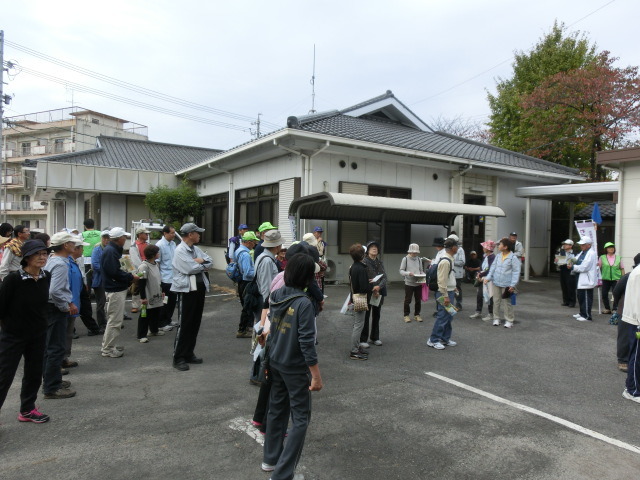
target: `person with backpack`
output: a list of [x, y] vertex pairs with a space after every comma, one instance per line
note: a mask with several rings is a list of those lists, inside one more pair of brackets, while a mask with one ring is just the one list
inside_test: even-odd
[[403, 309], [404, 320], [405, 324], [411, 322], [410, 313], [410, 306], [412, 298], [414, 298], [414, 317], [417, 322], [422, 322], [421, 314], [422, 286], [424, 283], [418, 283], [416, 275], [425, 275], [422, 259], [418, 256], [420, 252], [418, 244], [412, 243], [409, 246], [406, 256], [402, 259], [399, 272], [404, 277], [405, 287], [405, 293]]
[[229, 238], [228, 243], [228, 248], [227, 252], [225, 256], [226, 258], [227, 264], [235, 262], [235, 251], [239, 248], [242, 241], [242, 237], [248, 230], [248, 225], [244, 224], [240, 224], [238, 227], [238, 235]]
[[236, 338], [251, 338], [251, 329], [254, 317], [251, 303], [245, 296], [245, 291], [247, 286], [254, 281], [255, 275], [254, 263], [250, 253], [250, 251], [254, 249], [256, 244], [259, 240], [253, 232], [244, 232], [242, 239], [242, 243], [234, 253], [234, 258], [241, 277], [237, 280], [238, 290], [238, 294], [242, 308], [238, 330], [236, 334]]
[[[444, 254], [442, 254], [437, 264], [437, 289], [435, 295], [437, 306], [437, 313], [433, 328], [430, 337], [427, 341], [427, 346], [431, 347], [437, 350], [444, 350], [446, 346], [455, 346], [458, 342], [451, 340], [453, 315], [445, 308], [455, 303], [456, 285], [456, 279], [453, 267], [454, 263], [454, 257], [459, 247], [457, 241], [451, 238], [447, 238], [444, 243]], [[444, 295], [444, 299], [442, 304], [437, 300]]]
[[520, 277], [521, 261], [512, 250], [515, 244], [507, 237], [501, 239], [498, 245], [499, 254], [497, 254], [492, 264], [488, 274], [484, 279], [484, 283], [493, 282], [492, 291], [492, 296], [494, 303], [494, 315], [493, 326], [500, 326], [500, 316], [502, 311], [505, 321], [504, 328], [512, 328], [514, 321], [514, 302], [512, 296], [515, 295], [517, 285]]

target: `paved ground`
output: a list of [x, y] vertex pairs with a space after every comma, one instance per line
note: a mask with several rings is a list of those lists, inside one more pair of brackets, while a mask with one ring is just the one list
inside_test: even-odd
[[[327, 308], [319, 319], [319, 357], [326, 388], [315, 394], [313, 416], [299, 470], [309, 479], [607, 479], [638, 478], [640, 471], [640, 431], [637, 420], [640, 406], [622, 398], [624, 375], [616, 370], [615, 331], [603, 314], [592, 323], [575, 322], [568, 308], [560, 306], [556, 278], [522, 285], [516, 313], [517, 323], [511, 331], [467, 318], [474, 311], [469, 301], [454, 323], [454, 338], [460, 345], [439, 352], [424, 345], [432, 325], [433, 299], [425, 306], [425, 323], [403, 324], [401, 315], [402, 285], [394, 285], [383, 308], [382, 347], [372, 347], [369, 362], [349, 361], [348, 349], [351, 318], [338, 313], [348, 289], [344, 286], [327, 286]], [[0, 479], [8, 479], [218, 479], [269, 479], [259, 468], [261, 459], [260, 437], [248, 426], [259, 390], [248, 383], [249, 341], [233, 337], [240, 311], [236, 298], [217, 287], [208, 299], [197, 351], [206, 361], [181, 374], [171, 367], [172, 334], [139, 345], [133, 336], [135, 322], [126, 322], [121, 343], [127, 347], [124, 358], [110, 359], [99, 356], [99, 338], [83, 336], [74, 343], [74, 356], [81, 364], [68, 375], [79, 395], [68, 400], [39, 400], [39, 407], [53, 418], [47, 425], [17, 423], [18, 381], [14, 385], [0, 415]], [[217, 285], [230, 286], [223, 272], [213, 276]], [[468, 301], [474, 289], [465, 284]]]

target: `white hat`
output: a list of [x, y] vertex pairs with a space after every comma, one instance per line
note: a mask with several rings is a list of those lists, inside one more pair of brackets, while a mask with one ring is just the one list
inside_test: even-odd
[[577, 243], [580, 245], [589, 244], [593, 244], [593, 240], [590, 237], [586, 236], [582, 236], [579, 242]]
[[312, 246], [317, 246], [317, 240], [313, 233], [307, 233], [304, 235], [302, 240]]
[[453, 234], [450, 235], [446, 238], [448, 239], [452, 239], [456, 241], [457, 242], [459, 242], [459, 237], [457, 235]]
[[564, 244], [565, 244], [573, 246], [574, 244], [573, 240], [569, 239], [568, 239], [561, 243]]
[[50, 244], [52, 247], [62, 245], [68, 242], [76, 242], [76, 238], [70, 234], [66, 232], [57, 232], [52, 236], [50, 240]]
[[83, 237], [79, 236], [80, 235], [75, 235], [73, 239], [74, 242], [76, 247], [81, 246], [89, 246], [90, 244], [84, 241]]
[[110, 234], [110, 230], [108, 229], [101, 231], [101, 237], [109, 236]]
[[136, 235], [142, 234], [144, 233], [149, 234], [150, 232], [149, 230], [144, 227], [138, 227], [135, 232]]
[[270, 230], [265, 232], [264, 239], [262, 246], [265, 248], [271, 248], [275, 247], [280, 246], [284, 243], [281, 234], [278, 230]]
[[112, 239], [121, 238], [119, 237], [126, 236], [128, 239], [131, 235], [125, 231], [122, 227], [113, 227], [109, 232], [109, 237]]
[[413, 243], [409, 245], [409, 247], [407, 253], [420, 253], [419, 246], [418, 244]]

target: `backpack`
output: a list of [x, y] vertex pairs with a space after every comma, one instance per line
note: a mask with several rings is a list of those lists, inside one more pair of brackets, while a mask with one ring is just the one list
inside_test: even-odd
[[242, 274], [239, 267], [238, 263], [234, 262], [232, 262], [227, 265], [225, 270], [227, 275], [234, 283], [238, 283], [242, 278]]
[[[432, 263], [429, 267], [426, 273], [426, 282], [428, 286], [430, 291], [437, 291], [438, 289], [437, 269], [438, 269], [439, 262], [434, 264]], [[446, 257], [442, 257], [440, 260], [446, 259], [450, 264], [450, 273], [453, 265], [451, 260]]]

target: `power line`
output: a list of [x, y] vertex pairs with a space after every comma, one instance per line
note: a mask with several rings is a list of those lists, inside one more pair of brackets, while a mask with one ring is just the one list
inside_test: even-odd
[[71, 87], [75, 90], [100, 96], [130, 105], [139, 107], [176, 117], [225, 128], [248, 132], [251, 128], [229, 123], [192, 115], [146, 103], [124, 97], [66, 80], [22, 66], [21, 70], [27, 74], [67, 86]]
[[[124, 81], [70, 63], [45, 54], [8, 40], [4, 40], [6, 44], [18, 50], [46, 61], [93, 78], [145, 95], [171, 103], [229, 118], [248, 122], [255, 121], [253, 117], [226, 111], [218, 109], [186, 100]], [[276, 128], [281, 128], [276, 124], [262, 120], [262, 123], [270, 125]]]

